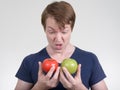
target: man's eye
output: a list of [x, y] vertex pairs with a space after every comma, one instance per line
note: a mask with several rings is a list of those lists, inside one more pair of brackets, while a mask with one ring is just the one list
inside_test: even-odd
[[68, 33], [64, 31], [65, 32], [61, 32], [64, 34]]
[[64, 34], [68, 33], [68, 30], [66, 30], [61, 32]]
[[51, 31], [48, 33], [53, 34], [56, 32]]

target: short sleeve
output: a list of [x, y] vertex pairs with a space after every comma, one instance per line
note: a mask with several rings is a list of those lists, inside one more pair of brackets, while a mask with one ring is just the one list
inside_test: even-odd
[[31, 66], [30, 65], [29, 58], [27, 57], [25, 58], [24, 59], [21, 64], [20, 69], [19, 67], [18, 71], [15, 76], [20, 79], [27, 82], [32, 83], [31, 72], [30, 73], [31, 68], [30, 70]]
[[105, 78], [106, 76], [101, 65], [100, 66], [100, 62], [98, 60], [97, 56], [93, 54], [92, 56], [93, 58], [93, 64], [91, 76], [90, 81], [90, 86], [91, 86], [97, 83]]

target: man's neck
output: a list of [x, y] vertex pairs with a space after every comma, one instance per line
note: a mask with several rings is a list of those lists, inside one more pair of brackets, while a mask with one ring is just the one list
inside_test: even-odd
[[70, 43], [67, 47], [62, 50], [58, 51], [59, 50], [54, 50], [49, 46], [47, 46], [47, 51], [50, 57], [55, 59], [60, 63], [61, 63], [63, 59], [68, 58], [70, 58], [73, 53], [75, 49], [76, 48], [72, 45]]

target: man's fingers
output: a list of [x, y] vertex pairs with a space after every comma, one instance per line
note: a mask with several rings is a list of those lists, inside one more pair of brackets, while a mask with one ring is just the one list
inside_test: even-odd
[[73, 82], [74, 80], [73, 76], [71, 75], [65, 67], [62, 68], [62, 69], [66, 77], [69, 82]]
[[60, 70], [60, 67], [58, 67], [53, 77], [53, 78], [58, 79]]
[[60, 81], [63, 85], [63, 86], [67, 87], [65, 86], [69, 84], [69, 82], [63, 72], [63, 70], [61, 70], [60, 73]]
[[55, 68], [55, 66], [53, 65], [46, 75], [46, 78], [49, 80], [52, 76], [54, 72]]
[[42, 68], [42, 63], [40, 62], [38, 62], [39, 66], [39, 74], [43, 73]]
[[76, 75], [77, 78], [81, 79], [81, 64], [79, 64], [78, 67]]

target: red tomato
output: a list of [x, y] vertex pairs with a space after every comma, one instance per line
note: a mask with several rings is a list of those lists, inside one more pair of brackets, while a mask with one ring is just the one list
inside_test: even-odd
[[47, 73], [53, 65], [55, 66], [55, 70], [56, 70], [58, 66], [58, 62], [54, 59], [50, 58], [48, 58], [44, 60], [42, 64], [42, 67], [43, 71]]

